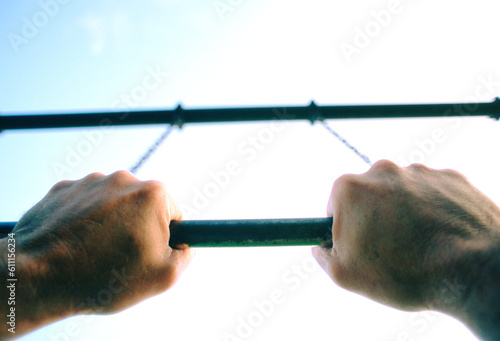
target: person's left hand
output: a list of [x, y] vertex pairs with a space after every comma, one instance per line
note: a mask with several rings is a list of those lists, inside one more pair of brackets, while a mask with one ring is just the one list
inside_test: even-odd
[[19, 286], [17, 309], [25, 321], [18, 321], [18, 326], [42, 325], [64, 317], [84, 313], [113, 313], [131, 306], [147, 298], [165, 291], [173, 285], [189, 262], [191, 255], [190, 249], [172, 249], [169, 245], [169, 224], [171, 220], [181, 220], [182, 214], [161, 183], [156, 181], [139, 181], [130, 172], [120, 171], [108, 176], [96, 173], [77, 181], [66, 181], [56, 184], [44, 198], [24, 215], [13, 230], [16, 240]]

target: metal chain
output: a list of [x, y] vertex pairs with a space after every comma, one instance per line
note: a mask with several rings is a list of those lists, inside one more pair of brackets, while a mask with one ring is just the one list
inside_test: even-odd
[[[177, 122], [168, 126], [166, 130], [162, 133], [142, 156], [135, 165], [128, 170], [135, 175], [138, 171], [149, 159], [157, 150], [159, 147], [170, 134], [176, 126], [182, 126], [181, 122], [177, 121]], [[362, 153], [334, 130], [322, 119], [316, 120], [330, 133], [334, 136], [345, 145], [345, 146], [351, 150], [366, 163], [370, 166], [372, 166], [372, 163], [368, 156]]]
[[176, 123], [168, 126], [166, 129], [156, 140], [142, 156], [137, 162], [134, 166], [133, 166], [128, 170], [135, 175], [138, 171], [143, 165], [152, 155], [159, 147], [170, 134], [178, 123]]
[[339, 140], [348, 148], [350, 149], [357, 155], [366, 163], [370, 166], [372, 166], [372, 163], [370, 159], [365, 154], [361, 153], [358, 149], [348, 142], [345, 138], [341, 136], [335, 131], [323, 120], [318, 120], [319, 123], [329, 132], [333, 135]]

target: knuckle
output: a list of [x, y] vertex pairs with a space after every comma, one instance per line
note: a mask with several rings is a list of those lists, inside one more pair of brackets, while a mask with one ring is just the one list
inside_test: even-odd
[[453, 169], [445, 169], [441, 170], [442, 173], [451, 177], [454, 178], [462, 180], [467, 180], [466, 176], [463, 174]]
[[170, 264], [162, 271], [161, 275], [157, 276], [159, 291], [163, 292], [171, 288], [175, 283], [180, 275], [181, 272], [178, 266], [174, 263], [175, 264]]
[[82, 179], [82, 180], [87, 181], [94, 181], [99, 179], [105, 177], [105, 175], [99, 172], [95, 172], [91, 173]]
[[407, 167], [407, 169], [414, 171], [421, 172], [427, 172], [431, 170], [430, 168], [425, 165], [421, 163], [414, 163]]
[[166, 197], [166, 190], [165, 186], [162, 182], [155, 180], [148, 180], [150, 181], [145, 181], [141, 183], [140, 188], [141, 193], [146, 197], [152, 200], [164, 200]]
[[155, 180], [147, 180], [149, 181], [144, 181], [142, 184], [143, 188], [150, 192], [154, 194], [162, 194], [166, 192], [165, 186], [162, 182]]
[[370, 169], [370, 171], [378, 171], [383, 172], [398, 173], [401, 169], [398, 165], [391, 161], [389, 160], [384, 159], [377, 161]]
[[334, 188], [345, 187], [357, 186], [359, 183], [359, 175], [351, 174], [345, 174], [337, 178], [337, 179], [334, 183]]
[[333, 202], [338, 196], [346, 198], [350, 198], [356, 195], [354, 193], [358, 193], [360, 189], [364, 188], [365, 184], [362, 179], [360, 175], [352, 174], [344, 174], [335, 181], [333, 186], [332, 191], [331, 197], [335, 197], [334, 198]]
[[137, 180], [135, 176], [129, 171], [125, 170], [119, 170], [109, 175], [109, 178], [112, 179], [112, 180], [120, 183], [125, 182], [129, 182], [132, 180]]
[[347, 289], [351, 287], [351, 280], [344, 268], [339, 264], [335, 263], [331, 265], [331, 276], [334, 282], [341, 287]]
[[64, 181], [60, 181], [53, 186], [50, 191], [53, 192], [59, 191], [65, 188], [67, 188], [73, 184], [73, 181], [67, 180], [62, 180]]

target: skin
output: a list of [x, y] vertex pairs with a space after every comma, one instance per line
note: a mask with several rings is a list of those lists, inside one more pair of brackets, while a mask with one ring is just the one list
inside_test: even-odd
[[329, 276], [340, 286], [384, 304], [407, 311], [434, 310], [446, 313], [462, 321], [481, 338], [488, 340], [500, 340], [500, 209], [461, 174], [452, 170], [434, 170], [418, 164], [402, 168], [386, 160], [377, 162], [367, 173], [359, 175], [344, 175], [334, 183], [326, 212], [335, 219], [332, 228], [332, 243], [313, 249], [313, 255]]
[[[328, 275], [341, 286], [385, 304], [404, 310], [437, 310], [458, 318], [484, 340], [500, 340], [500, 209], [462, 175], [452, 170], [433, 170], [421, 165], [402, 168], [388, 161], [378, 161], [366, 174], [341, 176], [334, 184], [328, 206], [328, 214], [334, 217], [331, 242], [313, 249], [313, 254]], [[81, 180], [59, 182], [41, 201], [25, 214], [14, 229], [16, 245], [16, 335], [8, 333], [5, 325], [0, 330], [0, 339], [21, 335], [47, 324], [77, 314], [104, 314], [118, 312], [170, 288], [191, 259], [191, 249], [173, 249], [168, 246], [170, 220], [181, 220], [181, 214], [161, 183], [154, 181], [140, 182], [130, 172], [121, 171], [110, 175], [92, 174]], [[0, 242], [0, 274], [6, 279], [9, 270], [7, 266], [8, 240], [3, 238]], [[0, 290], [1, 302], [7, 302], [9, 290], [5, 286]], [[1, 304], [0, 315], [6, 316], [9, 312], [7, 305]]]
[[[190, 249], [173, 249], [168, 246], [170, 221], [182, 219], [181, 213], [161, 183], [156, 181], [139, 181], [130, 172], [120, 171], [108, 176], [96, 173], [77, 181], [66, 181], [56, 184], [44, 198], [24, 215], [14, 229], [16, 244], [16, 334], [9, 333], [5, 324], [0, 329], [0, 339], [16, 337], [55, 321], [78, 314], [108, 314], [123, 310], [145, 299], [163, 292], [172, 286], [189, 262], [191, 255]], [[7, 277], [7, 238], [0, 240], [1, 259], [0, 270], [3, 279]], [[8, 292], [4, 285], [0, 292], [2, 302], [7, 302]], [[7, 304], [1, 304], [0, 315], [4, 316], [9, 313]]]

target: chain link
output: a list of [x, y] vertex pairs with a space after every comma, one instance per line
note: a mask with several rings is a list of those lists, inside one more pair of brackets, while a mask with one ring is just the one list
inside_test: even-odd
[[341, 136], [335, 131], [323, 120], [318, 120], [319, 123], [329, 132], [333, 135], [339, 140], [348, 148], [354, 152], [357, 155], [366, 163], [370, 166], [372, 166], [372, 163], [368, 156], [367, 156], [359, 151], [358, 149], [348, 142], [345, 138]]
[[173, 130], [178, 124], [177, 123], [175, 124], [169, 125], [166, 129], [156, 140], [142, 156], [137, 162], [134, 166], [133, 166], [128, 170], [135, 175], [138, 171], [144, 164], [156, 151], [159, 147], [170, 134]]

